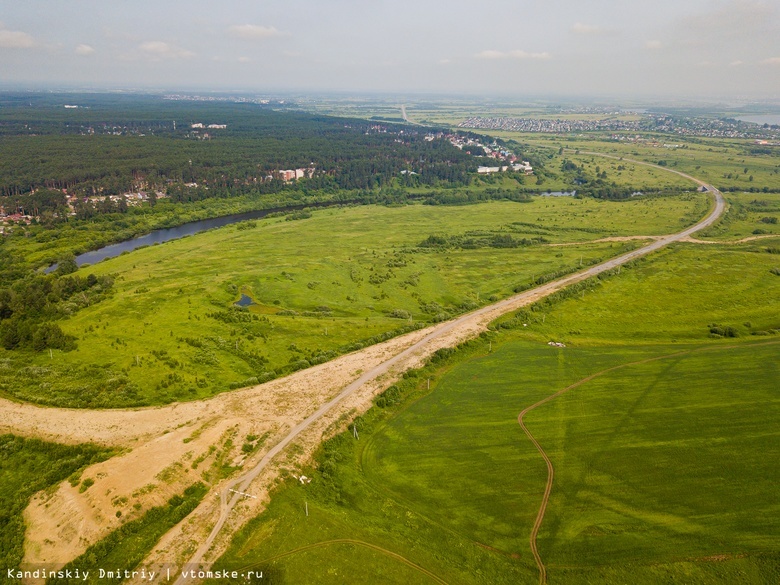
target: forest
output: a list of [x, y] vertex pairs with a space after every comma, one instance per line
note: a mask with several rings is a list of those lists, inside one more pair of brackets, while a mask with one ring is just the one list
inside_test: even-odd
[[[7, 95], [0, 111], [0, 193], [3, 207], [57, 208], [56, 197], [44, 190], [67, 190], [69, 195], [99, 196], [118, 195], [140, 189], [160, 191], [179, 201], [231, 196], [253, 192], [268, 194], [287, 189], [313, 190], [374, 189], [397, 179], [405, 185], [468, 184], [468, 173], [478, 165], [470, 155], [455, 148], [445, 140], [424, 140], [426, 130], [363, 120], [324, 117], [296, 111], [280, 111], [270, 106], [243, 103], [214, 105], [139, 97], [115, 103], [100, 101], [84, 108], [64, 109], [63, 101], [81, 101], [79, 96], [40, 97], [26, 108], [19, 100], [10, 103]], [[313, 168], [312, 176], [288, 185], [277, 174], [282, 169]], [[225, 128], [209, 129], [210, 122], [217, 122]]]

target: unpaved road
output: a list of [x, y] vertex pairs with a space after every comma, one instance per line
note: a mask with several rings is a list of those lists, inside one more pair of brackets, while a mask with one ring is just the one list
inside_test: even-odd
[[[242, 499], [227, 490], [248, 491], [254, 479], [263, 473], [262, 493], [281, 471], [278, 455], [293, 441], [304, 441], [303, 458], [316, 447], [323, 435], [339, 424], [343, 417], [368, 408], [374, 395], [400, 376], [404, 370], [421, 365], [428, 356], [441, 347], [450, 347], [483, 331], [489, 322], [503, 314], [530, 304], [572, 284], [597, 275], [683, 239], [715, 222], [725, 210], [725, 200], [716, 189], [684, 173], [657, 167], [678, 174], [706, 187], [715, 199], [714, 208], [705, 219], [679, 233], [661, 237], [641, 248], [444, 323], [382, 343], [332, 361], [256, 387], [218, 396], [209, 400], [147, 409], [95, 411], [46, 408], [0, 400], [0, 431], [70, 443], [92, 441], [142, 450], [155, 443], [152, 439], [173, 432], [186, 438], [196, 454], [219, 433], [227, 433], [232, 425], [243, 432], [268, 431], [271, 448], [246, 460], [247, 471], [238, 478], [218, 484], [211, 493], [219, 492], [219, 507], [215, 506], [209, 493], [187, 526], [179, 526], [166, 536], [150, 557], [176, 558], [179, 566], [189, 556], [189, 567], [206, 566], [220, 551], [211, 547], [227, 522], [231, 532], [241, 526], [241, 520], [234, 518], [228, 522], [231, 512]], [[62, 564], [81, 553], [89, 543], [82, 538], [76, 545], [64, 538], [50, 542], [45, 554], [26, 546], [25, 561]], [[144, 459], [152, 468], [144, 473], [153, 477], [182, 455], [160, 447]], [[38, 517], [45, 516], [56, 506], [57, 497], [63, 501], [76, 497], [64, 482], [57, 493], [38, 504]], [[124, 464], [121, 456], [107, 461], [103, 475], [129, 478], [139, 470]], [[263, 504], [251, 505], [244, 500], [241, 507], [243, 520], [259, 512]], [[98, 498], [98, 481], [92, 490], [93, 508], [110, 507]], [[114, 526], [109, 522], [93, 535], [92, 542], [106, 535]], [[37, 542], [51, 541], [52, 535], [38, 533]], [[229, 540], [223, 533], [217, 548], [223, 550]], [[67, 521], [69, 510], [66, 505], [61, 512], [63, 522]], [[199, 534], [203, 526], [214, 526], [209, 534]], [[217, 430], [198, 434], [198, 428], [210, 428], [216, 426]], [[105, 496], [109, 502], [122, 494], [114, 492]], [[188, 553], [193, 542], [200, 544], [194, 554]], [[203, 561], [208, 552], [209, 562], [204, 565]], [[656, 165], [623, 159], [637, 164]], [[46, 531], [45, 522], [37, 529]]]

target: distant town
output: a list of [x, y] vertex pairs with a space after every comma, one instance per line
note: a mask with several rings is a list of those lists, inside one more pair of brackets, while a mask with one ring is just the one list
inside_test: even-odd
[[502, 117], [469, 117], [458, 124], [459, 128], [512, 131], [538, 133], [569, 133], [606, 131], [611, 132], [655, 132], [689, 136], [720, 138], [768, 139], [766, 140], [780, 139], [780, 126], [767, 124], [763, 125], [731, 119], [688, 117], [680, 117], [663, 114], [643, 114], [640, 120], [629, 120], [612, 117], [598, 119], [524, 118]]

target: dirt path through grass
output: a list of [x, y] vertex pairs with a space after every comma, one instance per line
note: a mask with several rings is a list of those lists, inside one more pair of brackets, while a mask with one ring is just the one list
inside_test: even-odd
[[[695, 349], [682, 351], [619, 365], [608, 368], [590, 375], [537, 402], [526, 408], [518, 415], [518, 422], [524, 432], [537, 449], [544, 460], [547, 468], [547, 478], [545, 488], [538, 512], [533, 525], [529, 541], [530, 547], [539, 571], [539, 585], [545, 585], [547, 581], [546, 576], [546, 568], [541, 558], [537, 545], [537, 537], [546, 512], [554, 480], [554, 466], [541, 445], [526, 426], [524, 418], [528, 413], [566, 393], [595, 379], [611, 372], [630, 367], [704, 351], [723, 351], [743, 346], [733, 345], [724, 347]], [[774, 345], [780, 342], [774, 341], [755, 345]]]

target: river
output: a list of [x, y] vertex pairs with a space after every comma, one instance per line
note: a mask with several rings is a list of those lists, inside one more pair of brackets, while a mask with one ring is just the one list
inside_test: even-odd
[[[316, 202], [300, 206], [292, 206], [252, 211], [190, 222], [177, 227], [158, 229], [144, 235], [122, 242], [105, 246], [99, 249], [78, 255], [75, 260], [77, 265], [94, 264], [108, 258], [113, 258], [125, 252], [129, 252], [145, 246], [162, 243], [192, 235], [211, 229], [222, 227], [243, 221], [262, 218], [274, 213], [292, 211], [308, 208], [329, 207], [351, 203], [353, 202]], [[46, 274], [57, 268], [57, 263], [45, 269]]]
[[763, 115], [746, 115], [738, 116], [735, 118], [741, 121], [749, 122], [761, 125], [765, 124], [774, 125], [780, 125], [780, 114], [767, 114]]

